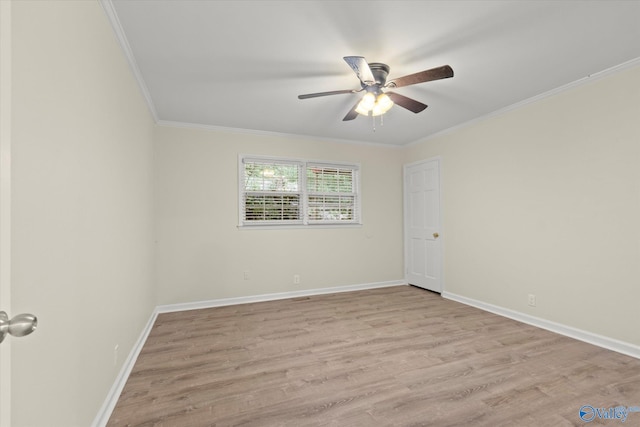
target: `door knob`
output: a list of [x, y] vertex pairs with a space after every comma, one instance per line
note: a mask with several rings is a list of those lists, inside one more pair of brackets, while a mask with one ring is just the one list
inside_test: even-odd
[[440, 235], [436, 232], [434, 233], [433, 234], [434, 239], [437, 239], [439, 236]]
[[20, 337], [28, 335], [36, 329], [37, 325], [37, 317], [31, 314], [20, 314], [15, 316], [9, 320], [7, 313], [3, 311], [0, 311], [0, 344], [4, 339], [7, 333], [16, 337]]

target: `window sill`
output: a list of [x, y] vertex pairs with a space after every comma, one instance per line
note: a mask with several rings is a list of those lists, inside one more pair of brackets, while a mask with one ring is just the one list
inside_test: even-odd
[[351, 223], [345, 224], [334, 223], [330, 224], [281, 224], [283, 225], [272, 224], [241, 225], [236, 226], [240, 230], [261, 230], [270, 229], [274, 230], [289, 229], [333, 229], [356, 228], [360, 228], [364, 225], [361, 223]]

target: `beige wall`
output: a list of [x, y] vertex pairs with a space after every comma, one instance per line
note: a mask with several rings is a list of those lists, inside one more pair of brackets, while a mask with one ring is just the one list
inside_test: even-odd
[[[404, 152], [404, 163], [437, 155], [443, 156], [443, 175], [445, 262], [445, 291], [639, 345], [640, 257], [640, 68], [634, 68], [573, 89], [501, 115], [409, 147]], [[537, 296], [537, 307], [526, 306], [529, 292]]]
[[[29, 337], [12, 340], [12, 426], [89, 426], [100, 408], [123, 362], [142, 330], [156, 304], [155, 290], [152, 285], [151, 186], [153, 122], [103, 11], [97, 1], [18, 2], [12, 4], [13, 75], [12, 134], [12, 309], [13, 313], [32, 312], [40, 318], [37, 331]], [[119, 358], [114, 365], [114, 348], [119, 343]]]
[[[402, 229], [402, 176], [399, 149], [368, 145], [350, 145], [298, 138], [175, 128], [159, 126], [156, 130], [155, 142], [156, 168], [156, 279], [160, 304], [166, 304], [301, 290], [402, 280], [403, 276]], [[238, 154], [281, 156], [295, 158], [359, 163], [361, 167], [363, 226], [355, 228], [328, 228], [247, 230], [238, 228]], [[293, 285], [293, 274], [301, 275], [301, 284]], [[243, 271], [249, 271], [249, 280], [244, 280]]]

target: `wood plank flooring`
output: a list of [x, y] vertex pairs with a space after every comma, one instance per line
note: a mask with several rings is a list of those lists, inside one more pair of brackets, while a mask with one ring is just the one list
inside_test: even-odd
[[[629, 357], [441, 298], [437, 295], [411, 286], [394, 287], [163, 314], [159, 315], [107, 425], [112, 426], [534, 426], [584, 426], [578, 412], [584, 404], [599, 408], [640, 406], [640, 360]], [[640, 412], [631, 412], [624, 425], [640, 425]], [[596, 418], [589, 424], [616, 425], [622, 421]]]

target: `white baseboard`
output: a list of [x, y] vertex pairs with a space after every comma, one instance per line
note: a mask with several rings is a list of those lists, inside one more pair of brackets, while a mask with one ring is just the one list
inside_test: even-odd
[[163, 313], [224, 306], [302, 297], [316, 295], [347, 292], [395, 286], [408, 285], [403, 279], [394, 281], [380, 282], [366, 284], [324, 288], [279, 293], [275, 293], [253, 296], [230, 298], [178, 304], [162, 305], [156, 307], [122, 367], [102, 406], [93, 422], [91, 427], [102, 427], [106, 426], [121, 393], [158, 315]]
[[640, 346], [618, 340], [558, 323], [533, 316], [463, 296], [447, 292], [443, 292], [442, 297], [467, 305], [471, 306], [505, 317], [569, 337], [636, 358], [640, 359]]
[[116, 404], [129, 376], [153, 326], [157, 317], [157, 310], [154, 310], [135, 344], [124, 363], [117, 377], [108, 394], [106, 399], [91, 425], [93, 427], [102, 427], [106, 426]]
[[224, 306], [277, 300], [325, 294], [347, 292], [379, 288], [403, 285], [407, 285], [406, 281], [402, 280], [379, 282], [374, 283], [334, 287], [276, 293], [274, 293], [252, 296], [228, 298], [196, 302], [165, 305], [161, 305], [156, 308], [157, 313], [163, 313]]

